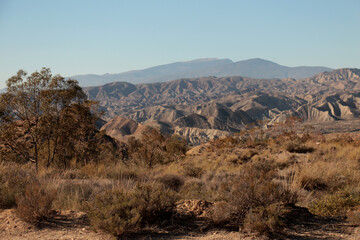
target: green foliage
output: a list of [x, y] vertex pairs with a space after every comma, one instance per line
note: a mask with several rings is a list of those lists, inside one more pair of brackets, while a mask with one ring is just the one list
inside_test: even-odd
[[56, 195], [56, 192], [48, 192], [42, 187], [37, 184], [31, 184], [26, 186], [25, 194], [17, 199], [17, 208], [16, 212], [19, 217], [28, 222], [37, 225], [44, 221], [49, 219], [52, 215], [53, 211], [52, 210], [52, 203]]
[[37, 170], [40, 163], [48, 167], [54, 163], [65, 167], [69, 166], [69, 162], [74, 158], [79, 162], [88, 161], [90, 157], [96, 156], [93, 151], [95, 143], [90, 141], [95, 132], [95, 122], [97, 118], [95, 103], [86, 100], [86, 95], [76, 81], [69, 79], [67, 80], [59, 75], [53, 76], [49, 68], [43, 68], [40, 72], [35, 72], [28, 76], [27, 73], [21, 70], [7, 81], [7, 92], [0, 95], [0, 155], [2, 160], [22, 162], [34, 162]]
[[360, 194], [351, 192], [347, 190], [343, 190], [335, 193], [327, 195], [320, 199], [313, 202], [309, 207], [309, 211], [315, 215], [326, 216], [337, 216], [345, 213], [352, 208], [356, 206], [360, 205]]

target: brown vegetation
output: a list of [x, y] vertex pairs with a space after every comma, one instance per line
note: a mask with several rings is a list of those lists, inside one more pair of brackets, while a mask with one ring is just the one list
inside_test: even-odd
[[[189, 229], [234, 229], [246, 232], [254, 232], [272, 237], [285, 234], [289, 226], [288, 219], [298, 207], [310, 209], [309, 218], [315, 215], [328, 217], [339, 216], [346, 217], [355, 224], [359, 224], [360, 188], [360, 139], [349, 135], [330, 138], [309, 132], [296, 134], [294, 122], [266, 130], [254, 125], [234, 136], [214, 140], [187, 151], [189, 147], [184, 140], [176, 136], [165, 136], [154, 130], [148, 131], [138, 139], [131, 138], [125, 143], [119, 143], [104, 133], [96, 131], [90, 106], [69, 104], [68, 108], [62, 110], [72, 112], [73, 108], [79, 109], [72, 116], [77, 122], [76, 137], [65, 135], [58, 139], [41, 132], [50, 126], [46, 119], [51, 115], [41, 115], [38, 119], [45, 118], [39, 125], [32, 125], [31, 119], [24, 125], [20, 125], [10, 110], [4, 115], [0, 115], [1, 123], [0, 208], [17, 208], [18, 215], [32, 224], [41, 225], [54, 218], [59, 210], [86, 211], [92, 228], [106, 231], [116, 236], [132, 234], [145, 229], [151, 232], [160, 229], [172, 230], [176, 228]], [[8, 131], [24, 131], [24, 126], [39, 137], [38, 141], [30, 140], [25, 133], [11, 137]], [[11, 145], [22, 150], [25, 156], [15, 154], [5, 155]], [[61, 149], [49, 163], [49, 150], [53, 151], [55, 147]], [[35, 166], [31, 160], [37, 158]]]

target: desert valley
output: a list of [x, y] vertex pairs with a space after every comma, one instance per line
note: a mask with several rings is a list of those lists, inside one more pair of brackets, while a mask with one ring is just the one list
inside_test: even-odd
[[112, 239], [173, 240], [360, 240], [360, 61], [359, 0], [309, 0], [295, 1], [273, 0], [171, 0], [104, 0], [63, 0], [59, 1], [37, 0], [0, 0], [0, 240], [108, 240]]

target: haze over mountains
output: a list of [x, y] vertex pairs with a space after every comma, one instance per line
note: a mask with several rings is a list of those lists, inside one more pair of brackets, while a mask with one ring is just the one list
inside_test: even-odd
[[223, 77], [224, 76], [240, 76], [254, 78], [265, 78], [269, 79], [274, 78], [294, 78], [296, 79], [309, 77], [318, 73], [326, 71], [331, 71], [332, 69], [325, 67], [309, 67], [305, 66], [297, 67], [291, 67], [283, 66], [273, 62], [259, 58], [246, 60], [235, 62], [229, 59], [205, 58], [207, 59], [200, 59], [184, 62], [177, 62], [153, 67], [142, 70], [131, 71], [117, 74], [110, 74], [98, 75], [92, 74], [72, 76], [71, 78], [78, 80], [81, 86], [85, 87], [90, 86], [96, 86], [117, 81], [123, 81], [135, 84], [140, 83], [146, 83], [161, 82], [179, 79], [180, 78], [191, 78], [211, 76]]
[[[297, 80], [293, 78], [273, 79], [257, 79], [238, 76], [230, 77], [216, 77], [184, 78], [172, 81], [144, 84], [134, 84], [123, 82], [116, 82], [96, 87], [85, 88], [85, 91], [91, 99], [97, 100], [102, 108], [106, 112], [105, 116], [111, 126], [123, 126], [128, 118], [142, 124], [160, 129], [164, 133], [171, 134], [175, 133], [185, 137], [191, 142], [197, 143], [234, 132], [240, 131], [248, 124], [254, 123], [258, 120], [265, 120], [271, 123], [284, 121], [288, 116], [295, 116], [309, 122], [320, 122], [349, 121], [360, 118], [360, 69], [339, 69], [329, 72], [320, 73], [311, 77]], [[113, 131], [108, 126], [106, 131]], [[137, 129], [133, 125], [130, 129]]]

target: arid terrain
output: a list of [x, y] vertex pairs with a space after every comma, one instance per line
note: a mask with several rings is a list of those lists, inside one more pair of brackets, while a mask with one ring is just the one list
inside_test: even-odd
[[[306, 79], [254, 79], [238, 77], [183, 79], [162, 83], [132, 85], [121, 82], [82, 90], [75, 81], [52, 75], [49, 69], [44, 68], [40, 73], [36, 72], [29, 77], [22, 71], [8, 81], [12, 88], [0, 96], [0, 239], [7, 239], [260, 239], [360, 239], [360, 145], [359, 92], [360, 77], [358, 69], [343, 69], [322, 73]], [[36, 99], [36, 104], [28, 104], [28, 99]]]
[[90, 99], [96, 100], [105, 112], [104, 118], [109, 122], [103, 129], [107, 131], [109, 135], [120, 140], [127, 135], [133, 135], [127, 131], [120, 134], [110, 126], [121, 125], [127, 119], [131, 119], [138, 123], [159, 129], [163, 134], [176, 134], [182, 136], [192, 143], [197, 144], [219, 137], [229, 135], [244, 129], [249, 125], [257, 125], [259, 120], [265, 122], [269, 125], [285, 121], [288, 117], [296, 117], [302, 120], [305, 124], [314, 126], [323, 133], [356, 131], [360, 126], [358, 122], [360, 114], [359, 104], [360, 74], [359, 69], [340, 69], [329, 72], [321, 73], [309, 78], [301, 79], [254, 79], [243, 77], [208, 77], [176, 80], [162, 83], [140, 84], [135, 85], [124, 82], [116, 82], [97, 87], [84, 88]]
[[304, 0], [300, 1], [270, 0], [239, 0], [209, 1], [179, 0], [93, 1], [0, 0], [0, 240], [301, 240], [360, 240], [360, 0]]

